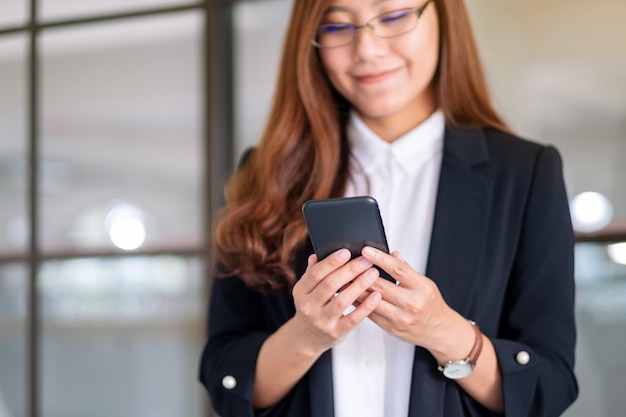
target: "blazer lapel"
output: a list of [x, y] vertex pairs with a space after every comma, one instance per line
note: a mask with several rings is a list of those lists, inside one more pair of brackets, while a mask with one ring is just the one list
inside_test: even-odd
[[[469, 312], [473, 295], [476, 290], [478, 274], [483, 253], [492, 198], [493, 181], [488, 174], [489, 167], [485, 140], [480, 129], [458, 130], [447, 126], [444, 140], [444, 151], [436, 202], [436, 207], [426, 272], [427, 276], [436, 282], [445, 300], [450, 306], [466, 316]], [[446, 381], [436, 369], [437, 365], [431, 354], [418, 346], [415, 351], [409, 410], [409, 416], [419, 416], [440, 417], [444, 414], [445, 391]]]
[[447, 127], [444, 142], [444, 151], [436, 202], [436, 207], [427, 266], [426, 275], [435, 281], [447, 303], [462, 314], [467, 316], [477, 284], [477, 279], [485, 245], [490, 211], [493, 193], [493, 180], [489, 175], [488, 155], [485, 141], [481, 129], [460, 130]]

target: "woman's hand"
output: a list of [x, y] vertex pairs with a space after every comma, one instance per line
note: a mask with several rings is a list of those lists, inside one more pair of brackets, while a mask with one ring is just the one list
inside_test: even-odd
[[[369, 317], [373, 321], [387, 332], [408, 342], [428, 349], [439, 364], [466, 359], [473, 347], [476, 337], [471, 325], [464, 317], [447, 305], [435, 283], [425, 276], [414, 271], [402, 258], [397, 251], [390, 255], [371, 247], [365, 247], [362, 252], [364, 258], [383, 269], [400, 282], [398, 286], [386, 280], [380, 279], [370, 287], [369, 291], [381, 292], [382, 299]], [[493, 344], [486, 336], [482, 335], [484, 344], [480, 358], [471, 375], [456, 381], [467, 393], [484, 406], [498, 413], [503, 413], [502, 381]]]
[[[319, 355], [334, 345], [351, 331], [376, 308], [381, 299], [381, 294], [375, 290], [367, 291], [378, 279], [379, 275], [371, 262], [362, 257], [350, 261], [350, 252], [346, 249], [341, 249], [319, 262], [314, 254], [309, 257], [307, 270], [293, 288], [293, 294], [296, 310], [293, 320], [302, 331], [301, 341], [308, 344]], [[360, 298], [359, 306], [349, 314], [344, 316], [343, 312]]]
[[427, 348], [442, 364], [452, 360], [464, 359], [471, 350], [475, 339], [473, 331], [467, 320], [447, 305], [435, 283], [430, 279], [412, 269], [397, 251], [390, 255], [371, 247], [365, 247], [362, 253], [365, 259], [379, 266], [400, 282], [398, 286], [386, 280], [379, 280], [369, 288], [382, 294], [382, 300], [369, 318], [387, 332], [409, 343]]
[[[361, 257], [350, 261], [350, 252], [346, 249], [341, 249], [319, 262], [313, 254], [308, 260], [308, 267], [299, 281], [294, 285], [293, 294], [296, 310], [295, 315], [275, 332], [267, 338], [261, 347], [257, 361], [253, 395], [253, 405], [258, 408], [264, 408], [274, 404], [286, 395], [310, 368], [320, 355], [330, 348], [351, 331], [374, 310], [381, 300], [381, 294], [374, 290], [368, 291], [373, 283], [377, 281], [379, 274], [370, 262]], [[357, 302], [357, 298], [362, 299], [357, 308], [348, 315], [342, 315], [347, 308]]]

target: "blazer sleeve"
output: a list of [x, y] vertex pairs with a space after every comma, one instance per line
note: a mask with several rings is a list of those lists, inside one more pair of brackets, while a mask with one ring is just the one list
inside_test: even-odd
[[258, 354], [265, 340], [294, 314], [294, 307], [290, 292], [273, 295], [266, 295], [251, 289], [237, 276], [214, 279], [209, 307], [208, 328], [208, 339], [201, 356], [199, 378], [209, 393], [213, 407], [221, 417], [264, 417], [290, 415], [307, 416], [302, 410], [307, 410], [309, 403], [307, 379], [302, 379], [285, 397], [272, 406], [262, 409], [254, 409], [253, 404], [253, 386]]
[[503, 392], [506, 417], [548, 417], [560, 415], [578, 396], [578, 387], [573, 370], [576, 335], [574, 311], [574, 239], [562, 171], [562, 163], [558, 151], [552, 147], [544, 147], [538, 153], [525, 209], [518, 249], [505, 299], [498, 338], [492, 338], [503, 380]]
[[251, 290], [237, 277], [215, 279], [211, 295], [208, 325], [209, 330], [208, 341], [201, 356], [199, 379], [209, 392], [213, 406], [222, 417], [236, 416], [251, 417], [255, 415], [252, 405], [253, 384], [257, 357], [261, 346], [271, 332], [262, 330], [260, 315], [253, 312], [260, 311], [259, 296]]

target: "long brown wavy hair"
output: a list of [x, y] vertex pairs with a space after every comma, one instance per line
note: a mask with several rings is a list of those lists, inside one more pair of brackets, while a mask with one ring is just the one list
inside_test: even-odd
[[[307, 200], [342, 196], [347, 181], [349, 149], [344, 131], [350, 104], [335, 91], [325, 75], [315, 48], [309, 42], [332, 0], [295, 0], [284, 46], [273, 104], [265, 130], [256, 150], [230, 179], [225, 189], [226, 205], [216, 226], [213, 241], [221, 275], [238, 275], [251, 287], [265, 293], [276, 293], [288, 289], [297, 280], [293, 268], [295, 254], [302, 249], [308, 236], [301, 210], [302, 204]], [[492, 107], [467, 12], [463, 0], [430, 0], [436, 6], [440, 24], [440, 60], [434, 79], [438, 103], [448, 124], [458, 127], [491, 127], [502, 130], [509, 130]]]

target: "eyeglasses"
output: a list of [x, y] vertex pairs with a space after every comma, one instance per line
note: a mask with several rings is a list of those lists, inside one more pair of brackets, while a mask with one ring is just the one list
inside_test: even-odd
[[373, 18], [362, 25], [356, 25], [349, 23], [324, 23], [318, 26], [315, 38], [311, 39], [311, 43], [316, 47], [321, 48], [333, 48], [347, 45], [353, 42], [358, 30], [366, 27], [370, 28], [375, 36], [381, 38], [388, 38], [397, 36], [410, 31], [415, 27], [419, 18], [423, 13], [426, 7], [432, 0], [428, 0], [421, 8], [404, 8], [384, 13]]

